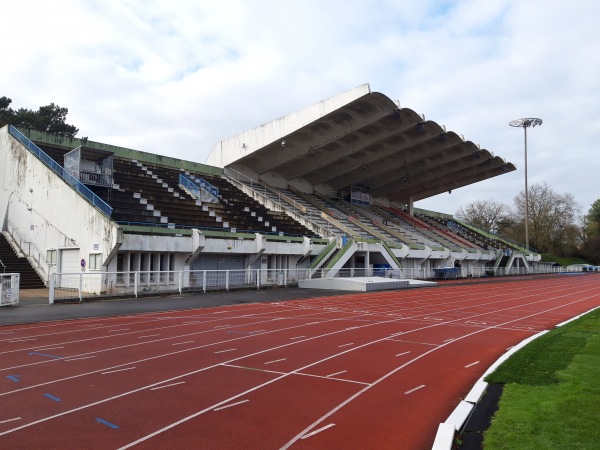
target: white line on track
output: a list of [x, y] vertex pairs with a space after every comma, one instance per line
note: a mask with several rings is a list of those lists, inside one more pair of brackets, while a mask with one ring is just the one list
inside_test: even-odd
[[96, 357], [93, 355], [89, 356], [85, 356], [73, 358], [67, 359], [65, 359], [63, 360], [67, 362], [80, 360], [94, 358]]
[[398, 357], [399, 356], [405, 355], [410, 353], [412, 351], [405, 351], [405, 352], [394, 355]]
[[299, 336], [290, 338], [290, 340], [294, 340], [304, 338], [307, 336], [303, 335], [301, 336]]
[[152, 334], [154, 335], [149, 335], [139, 336], [138, 339], [153, 337], [159, 336], [161, 334]]
[[237, 350], [237, 348], [231, 348], [233, 349], [228, 349], [219, 351], [215, 351], [214, 354], [218, 354], [222, 353], [229, 352]]
[[287, 358], [283, 358], [279, 359], [270, 361], [263, 363], [266, 365], [287, 360]]
[[476, 365], [479, 364], [480, 361], [476, 361], [474, 362], [464, 366], [466, 368], [468, 368]]
[[34, 350], [37, 351], [45, 351], [50, 350], [61, 349], [65, 347], [63, 346], [56, 346], [54, 347], [38, 347]]
[[106, 332], [110, 333], [124, 331], [128, 331], [129, 329], [130, 328], [125, 328], [125, 329], [109, 330]]
[[223, 406], [213, 409], [213, 411], [219, 411], [225, 409], [242, 404], [243, 404], [250, 401], [246, 399], [247, 400], [244, 400], [234, 403]]
[[414, 388], [404, 392], [405, 395], [410, 394], [425, 387], [425, 385], [421, 385]]
[[[413, 341], [402, 339], [389, 339], [388, 337], [388, 340], [395, 342], [409, 343], [414, 344], [432, 346], [437, 346], [438, 344], [423, 342]], [[406, 331], [405, 333], [402, 334], [406, 334]]]
[[181, 345], [192, 343], [196, 342], [194, 341], [187, 341], [183, 342], [180, 342], [171, 344], [172, 346]]
[[331, 423], [310, 433], [304, 435], [299, 438], [301, 439], [305, 439], [315, 435], [332, 427], [336, 425], [333, 423]]
[[125, 368], [116, 370], [101, 372], [102, 375], [115, 373], [125, 371], [132, 370], [136, 368], [137, 367], [128, 367], [130, 368]]
[[338, 346], [338, 348], [341, 348], [353, 345], [355, 344], [352, 342], [350, 343], [343, 344]]
[[349, 372], [347, 371], [349, 370], [345, 370], [341, 371], [327, 375], [326, 374], [326, 378], [335, 377], [333, 376], [339, 375], [343, 373]]
[[[373, 341], [352, 349], [335, 354], [289, 373], [270, 381], [256, 386], [248, 390], [193, 414], [139, 439], [121, 448], [129, 448], [201, 415], [213, 408], [269, 385], [290, 375], [298, 374], [302, 370], [320, 363], [375, 343], [384, 341], [386, 338]], [[358, 392], [318, 419], [286, 444], [281, 450], [287, 449], [304, 434], [343, 407], [373, 387], [405, 367], [441, 348], [443, 348], [448, 344], [442, 344], [436, 348], [427, 351], [395, 369], [374, 382], [366, 384], [365, 388]], [[47, 417], [42, 418], [10, 430], [0, 433], [1, 436], [56, 418], [133, 394], [156, 385], [148, 385], [126, 392]], [[596, 285], [588, 289], [580, 290], [578, 294], [590, 291], [595, 292], [591, 296], [577, 299], [567, 303], [548, 309], [537, 314], [546, 313], [588, 300], [596, 296]], [[219, 365], [219, 364], [205, 367], [161, 381], [163, 383], [206, 371]], [[295, 344], [295, 342], [262, 350], [233, 359], [231, 362], [244, 358], [261, 354]], [[99, 372], [99, 370], [31, 386], [25, 389], [52, 384], [57, 382], [77, 378]], [[413, 332], [458, 322], [458, 318], [445, 324], [429, 325], [406, 331]], [[542, 300], [537, 300], [533, 303], [546, 303], [551, 300], [574, 294], [570, 288], [568, 294], [562, 295], [556, 295], [550, 298], [546, 297]], [[141, 362], [191, 350], [187, 349], [177, 352], [143, 359], [135, 362]], [[482, 329], [463, 335], [463, 339], [494, 328], [489, 326], [488, 329]], [[338, 334], [339, 330], [310, 338], [305, 341]], [[302, 325], [298, 325], [277, 330], [277, 332], [296, 328]], [[213, 344], [207, 344], [196, 348], [203, 348]], [[487, 313], [479, 313], [472, 316], [483, 315]], [[14, 392], [12, 391], [0, 395], [6, 395]], [[511, 306], [504, 310], [515, 309]], [[243, 338], [236, 338], [229, 341], [237, 340]], [[531, 295], [520, 297], [525, 298]], [[511, 322], [507, 321], [503, 325]]]
[[156, 387], [150, 388], [150, 390], [157, 390], [166, 388], [182, 384], [186, 384], [185, 380], [180, 382], [178, 382], [165, 385]]
[[23, 338], [25, 339], [20, 339], [10, 340], [7, 342], [12, 343], [17, 343], [29, 341], [34, 341], [38, 339], [36, 338]]
[[[450, 345], [450, 343], [444, 343], [421, 354], [408, 361], [400, 366], [384, 375], [374, 382], [366, 386], [360, 391], [351, 396], [315, 421], [299, 433], [287, 443], [279, 449], [286, 450], [307, 432], [334, 414], [342, 408], [384, 380], [411, 364], [423, 358], [440, 349]], [[531, 315], [533, 316], [574, 304], [593, 297], [594, 295], [584, 298], [580, 298], [571, 302], [540, 312]], [[468, 333], [452, 342], [452, 343], [481, 333], [490, 329], [496, 328], [490, 325], [490, 327], [481, 329]], [[432, 328], [439, 325], [431, 325], [409, 331], [412, 332], [425, 329]], [[446, 325], [459, 322], [459, 318], [446, 323]], [[552, 299], [560, 298], [564, 296], [557, 296]], [[548, 300], [540, 300], [539, 302], [545, 302]], [[587, 289], [583, 291], [594, 290], [592, 289]], [[571, 293], [564, 295], [572, 295], [572, 291]], [[520, 320], [519, 318], [512, 321]], [[508, 321], [505, 324], [512, 322]], [[357, 349], [363, 347], [359, 346]]]
[[9, 419], [1, 421], [0, 420], [0, 424], [2, 424], [15, 421], [20, 420], [21, 420], [21, 417], [17, 417], [15, 418]]

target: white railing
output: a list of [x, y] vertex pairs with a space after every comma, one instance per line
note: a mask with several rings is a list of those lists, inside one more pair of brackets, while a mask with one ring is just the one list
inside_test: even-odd
[[[275, 287], [290, 287], [297, 286], [300, 280], [311, 278], [335, 277], [340, 278], [373, 276], [389, 278], [431, 280], [436, 278], [437, 269], [404, 268], [398, 269], [374, 268], [366, 269], [350, 268], [328, 272], [328, 269], [320, 269], [312, 273], [310, 269], [208, 270], [178, 271], [151, 271], [95, 273], [85, 272], [52, 274], [50, 278], [49, 302], [70, 301], [81, 301], [85, 299], [102, 298], [114, 296], [123, 297], [136, 297], [159, 294], [191, 292], [226, 291], [245, 289], [257, 289]], [[538, 267], [529, 269], [522, 267], [507, 270], [501, 269], [481, 268], [473, 269], [459, 268], [453, 278], [483, 277], [490, 276], [506, 276], [578, 272], [583, 272], [582, 268], [569, 270], [563, 267]]]
[[45, 277], [48, 271], [48, 265], [44, 253], [42, 253], [34, 243], [23, 238], [17, 229], [11, 222], [8, 222], [8, 233], [17, 247], [33, 264]]
[[10, 273], [6, 274], [2, 273], [0, 276], [0, 306], [15, 305], [19, 303], [20, 274], [16, 273]]

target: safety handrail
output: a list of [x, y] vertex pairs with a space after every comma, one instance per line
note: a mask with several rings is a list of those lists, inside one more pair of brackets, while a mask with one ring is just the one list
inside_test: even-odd
[[[239, 172], [230, 168], [224, 168], [224, 175], [230, 179], [245, 184], [249, 184], [253, 191], [261, 192], [256, 188], [259, 187], [266, 192], [270, 192], [278, 197], [279, 200], [283, 200], [297, 210], [306, 215], [307, 210], [305, 206], [292, 199], [283, 193], [278, 191]], [[285, 207], [282, 203], [281, 207]]]
[[61, 166], [36, 145], [15, 127], [9, 124], [9, 133], [47, 166], [61, 177], [81, 195], [106, 215], [110, 217], [112, 213], [112, 208], [86, 186], [70, 174]]

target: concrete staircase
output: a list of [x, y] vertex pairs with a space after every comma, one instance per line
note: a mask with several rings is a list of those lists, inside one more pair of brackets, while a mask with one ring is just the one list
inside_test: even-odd
[[0, 271], [5, 270], [6, 273], [20, 273], [20, 289], [27, 289], [44, 288], [46, 287], [43, 281], [31, 265], [29, 261], [26, 257], [19, 257], [4, 235], [5, 234], [0, 233], [0, 260], [5, 266], [0, 265]]

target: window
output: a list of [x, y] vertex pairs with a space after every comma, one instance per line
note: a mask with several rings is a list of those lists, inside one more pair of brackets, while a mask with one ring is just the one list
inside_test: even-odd
[[89, 270], [101, 270], [102, 264], [102, 260], [101, 256], [103, 256], [99, 253], [95, 254], [90, 254], [89, 257]]
[[46, 261], [48, 265], [56, 265], [57, 255], [57, 250], [55, 249], [49, 249], [51, 250], [47, 250], [47, 252]]

